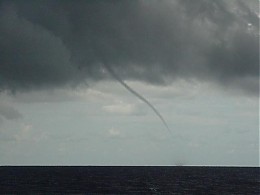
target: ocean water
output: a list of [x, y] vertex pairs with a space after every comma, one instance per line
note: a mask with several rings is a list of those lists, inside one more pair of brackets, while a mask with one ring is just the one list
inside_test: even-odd
[[210, 167], [174, 166], [44, 166], [2, 166], [0, 169], [0, 194], [91, 194], [218, 194], [239, 194], [243, 195], [248, 194], [260, 194], [260, 168], [232, 167]]

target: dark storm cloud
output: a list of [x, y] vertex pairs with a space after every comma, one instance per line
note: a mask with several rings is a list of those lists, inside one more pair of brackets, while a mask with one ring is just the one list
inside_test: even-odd
[[[256, 0], [248, 1], [233, 0], [229, 1], [187, 0], [169, 0], [159, 1], [155, 0], [95, 1], [37, 1], [1, 1], [0, 8], [0, 89], [17, 90], [48, 88], [70, 85], [75, 85], [83, 81], [107, 79], [107, 74], [104, 74], [104, 63], [108, 64], [124, 79], [134, 79], [156, 84], [169, 84], [178, 78], [195, 79], [219, 83], [224, 86], [231, 86], [258, 95], [259, 60], [258, 56], [259, 30], [259, 19], [255, 8], [260, 3]], [[244, 80], [249, 82], [242, 84]]]

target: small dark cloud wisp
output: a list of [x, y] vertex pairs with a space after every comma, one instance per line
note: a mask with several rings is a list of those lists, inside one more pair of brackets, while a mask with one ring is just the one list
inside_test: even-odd
[[0, 104], [0, 122], [1, 124], [2, 118], [4, 118], [8, 120], [16, 120], [20, 118], [22, 118], [22, 114], [17, 110], [11, 106], [9, 105]]

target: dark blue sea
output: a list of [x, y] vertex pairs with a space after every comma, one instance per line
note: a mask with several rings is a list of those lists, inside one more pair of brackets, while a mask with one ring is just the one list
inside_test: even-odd
[[260, 168], [232, 167], [209, 167], [175, 166], [0, 166], [0, 194], [214, 194], [218, 195], [223, 194], [260, 194]]

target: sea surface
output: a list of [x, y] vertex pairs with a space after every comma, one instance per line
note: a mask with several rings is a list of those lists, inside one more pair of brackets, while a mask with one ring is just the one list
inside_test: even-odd
[[243, 195], [248, 194], [260, 194], [260, 168], [232, 167], [214, 167], [170, 166], [0, 166], [0, 194], [218, 194], [239, 194]]

